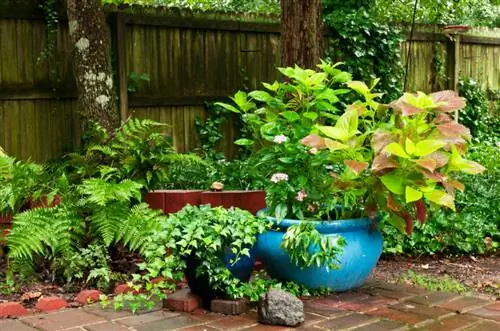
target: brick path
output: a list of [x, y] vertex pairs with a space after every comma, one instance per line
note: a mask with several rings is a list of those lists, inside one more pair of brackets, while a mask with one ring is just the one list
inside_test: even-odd
[[[358, 290], [320, 298], [305, 300], [306, 322], [296, 330], [350, 330], [363, 331], [392, 330], [427, 330], [445, 331], [449, 330], [488, 331], [500, 330], [500, 302], [439, 292], [430, 292], [412, 287], [373, 282]], [[273, 331], [290, 330], [290, 328], [265, 326], [258, 324], [255, 311], [239, 316], [227, 316], [199, 311], [192, 313], [180, 313], [163, 310], [159, 306], [153, 311], [134, 315], [125, 311], [118, 312], [101, 309], [97, 304], [81, 308], [74, 308], [47, 314], [34, 315], [16, 320], [0, 320], [0, 330], [5, 331], [63, 330], [72, 331], [147, 331], [180, 330], [191, 331], [200, 330], [266, 330]]]

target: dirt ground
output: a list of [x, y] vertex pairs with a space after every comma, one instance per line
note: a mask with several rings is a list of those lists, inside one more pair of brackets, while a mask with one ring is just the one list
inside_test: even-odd
[[489, 296], [495, 297], [500, 301], [500, 253], [494, 256], [484, 257], [463, 256], [455, 258], [433, 257], [421, 257], [417, 258], [399, 257], [383, 257], [379, 262], [372, 276], [373, 278], [389, 282], [410, 282], [405, 276], [409, 269], [419, 274], [423, 274], [435, 277], [442, 277], [447, 275], [463, 284], [472, 292]]

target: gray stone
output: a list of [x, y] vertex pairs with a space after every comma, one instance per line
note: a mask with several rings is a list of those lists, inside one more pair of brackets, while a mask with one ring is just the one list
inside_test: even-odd
[[304, 307], [303, 302], [291, 294], [285, 291], [277, 289], [271, 289], [265, 294], [264, 294], [259, 303], [258, 313], [259, 317], [259, 322], [266, 324], [275, 325], [295, 326], [304, 322]]

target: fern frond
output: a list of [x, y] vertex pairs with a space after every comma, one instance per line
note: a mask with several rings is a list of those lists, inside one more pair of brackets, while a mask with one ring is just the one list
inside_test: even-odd
[[78, 188], [79, 193], [83, 195], [84, 203], [94, 204], [103, 207], [107, 206], [110, 202], [129, 202], [132, 197], [140, 201], [142, 185], [134, 181], [127, 179], [119, 183], [108, 182], [104, 179], [97, 178], [93, 178], [84, 181]]
[[11, 231], [7, 238], [9, 249], [9, 257], [15, 260], [19, 260], [26, 259], [33, 260], [35, 256], [52, 256], [63, 255], [73, 250], [84, 233], [84, 221], [74, 210], [63, 206], [59, 206], [52, 208], [40, 208], [29, 210], [19, 214], [14, 218]]
[[91, 216], [90, 225], [91, 234], [96, 238], [101, 238], [106, 247], [109, 247], [112, 243], [116, 241], [117, 235], [124, 222], [128, 219], [130, 212], [129, 203], [117, 202], [109, 203], [103, 208], [94, 211], [93, 215]]
[[149, 237], [154, 233], [160, 229], [160, 221], [166, 217], [161, 212], [150, 209], [146, 203], [142, 203], [132, 207], [129, 216], [121, 225], [116, 237], [116, 242], [121, 242], [126, 247], [133, 251], [143, 252], [142, 251]]

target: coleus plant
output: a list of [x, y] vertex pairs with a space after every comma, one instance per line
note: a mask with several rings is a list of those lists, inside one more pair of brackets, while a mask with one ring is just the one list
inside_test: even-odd
[[[426, 221], [426, 202], [436, 206], [444, 206], [455, 211], [454, 198], [454, 189], [464, 190], [464, 185], [453, 176], [460, 171], [475, 175], [485, 170], [480, 164], [463, 158], [467, 143], [471, 137], [469, 129], [455, 121], [450, 114], [464, 107], [466, 102], [453, 91], [442, 91], [428, 95], [422, 92], [406, 93], [399, 99], [388, 105], [374, 104], [372, 91], [362, 82], [351, 82], [347, 85], [352, 87], [365, 98], [365, 102], [358, 102], [347, 109], [334, 126], [316, 126], [315, 132], [304, 139], [303, 143], [314, 148], [324, 148], [330, 151], [330, 160], [341, 161], [346, 165], [340, 172], [332, 174], [337, 180], [332, 184], [338, 188], [337, 193], [348, 192], [354, 193], [356, 200], [364, 205], [365, 213], [371, 216], [382, 210], [389, 211], [391, 223], [411, 234], [413, 227], [413, 219], [417, 219], [422, 223]], [[375, 120], [377, 111], [385, 114]], [[360, 119], [365, 126], [360, 128]]]

